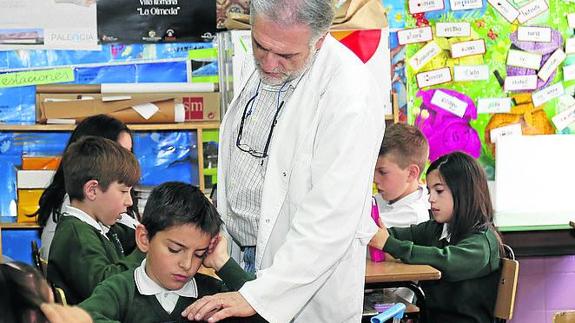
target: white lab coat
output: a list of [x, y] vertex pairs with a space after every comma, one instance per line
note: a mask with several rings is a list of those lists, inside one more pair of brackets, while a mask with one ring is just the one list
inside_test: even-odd
[[[376, 88], [368, 71], [354, 54], [333, 38], [328, 35], [311, 68], [304, 76], [286, 104], [274, 131], [264, 183], [256, 251], [257, 279], [247, 283], [239, 290], [243, 296], [262, 317], [271, 322], [359, 322], [362, 311], [366, 250], [366, 245], [377, 229], [370, 215], [373, 170], [385, 128], [383, 103], [380, 94], [387, 89]], [[222, 121], [220, 132], [220, 154], [218, 172], [218, 209], [226, 222], [227, 214], [225, 181], [230, 151], [230, 140], [237, 140], [231, 134], [231, 110]], [[242, 88], [253, 71], [244, 77]], [[232, 109], [244, 108], [231, 103]]]

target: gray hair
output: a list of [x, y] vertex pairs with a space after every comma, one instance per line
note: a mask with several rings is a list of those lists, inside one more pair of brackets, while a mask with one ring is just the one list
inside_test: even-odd
[[297, 24], [303, 24], [309, 26], [311, 33], [311, 37], [310, 41], [314, 42], [326, 33], [329, 29], [332, 23], [335, 14], [332, 0], [250, 0], [250, 20], [253, 26], [254, 18], [261, 15], [279, 24], [286, 26]]

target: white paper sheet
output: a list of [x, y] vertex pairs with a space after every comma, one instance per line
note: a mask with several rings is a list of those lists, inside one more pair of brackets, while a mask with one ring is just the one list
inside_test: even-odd
[[575, 135], [542, 135], [540, 136], [512, 136], [499, 138], [496, 147], [495, 207], [496, 211], [495, 223], [499, 226], [559, 225], [567, 225], [569, 220], [575, 217], [575, 197], [573, 187], [575, 180]]
[[23, 49], [61, 49], [84, 50], [99, 50], [97, 35], [96, 0], [0, 0], [0, 50]]

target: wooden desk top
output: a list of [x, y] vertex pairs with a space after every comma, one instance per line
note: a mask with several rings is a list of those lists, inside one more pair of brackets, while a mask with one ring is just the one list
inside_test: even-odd
[[441, 279], [441, 272], [438, 270], [428, 265], [414, 265], [391, 261], [386, 261], [377, 263], [367, 260], [366, 267], [366, 273], [365, 282], [368, 283], [394, 282], [405, 281], [413, 281], [436, 280]]

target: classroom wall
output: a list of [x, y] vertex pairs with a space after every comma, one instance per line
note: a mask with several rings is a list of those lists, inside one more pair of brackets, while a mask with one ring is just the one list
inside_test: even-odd
[[566, 310], [575, 310], [575, 260], [575, 255], [552, 257], [539, 257], [519, 258], [520, 265], [518, 289], [517, 294], [514, 317], [510, 322], [515, 323], [552, 323], [552, 318], [554, 313]]

